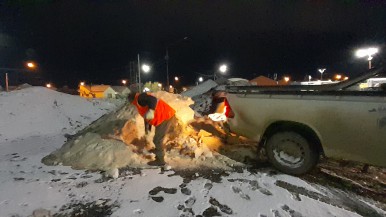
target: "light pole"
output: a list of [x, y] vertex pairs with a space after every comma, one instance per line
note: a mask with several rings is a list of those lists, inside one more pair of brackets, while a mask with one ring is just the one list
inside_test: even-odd
[[[140, 60], [140, 56], [138, 53], [138, 88], [139, 86], [138, 90], [141, 94], [142, 91], [141, 84], [141, 69]], [[150, 66], [145, 64], [142, 65], [142, 70], [146, 73], [150, 71]]]
[[[8, 73], [7, 71], [25, 71], [25, 69], [21, 69], [9, 68], [0, 68], [0, 70], [4, 70], [6, 71], [5, 75], [5, 80], [6, 90], [8, 93], [9, 89], [9, 82]], [[27, 68], [31, 70], [36, 68], [36, 64], [32, 62], [27, 62], [26, 65]]]
[[374, 47], [370, 47], [372, 48], [360, 49], [356, 51], [356, 56], [359, 58], [366, 57], [367, 55], [368, 59], [369, 69], [373, 68], [372, 67], [371, 60], [373, 59], [373, 55], [377, 53], [378, 53], [379, 49]]
[[321, 80], [323, 80], [323, 76], [322, 78], [324, 72], [326, 69], [327, 68], [322, 68], [317, 70], [321, 73]]
[[174, 42], [167, 45], [166, 48], [166, 56], [165, 54], [166, 67], [167, 83], [167, 87], [171, 86], [170, 85], [169, 80], [169, 51], [168, 53], [169, 47], [170, 47], [174, 45], [176, 45], [181, 42], [188, 39], [188, 37], [184, 37], [184, 38], [178, 40]]

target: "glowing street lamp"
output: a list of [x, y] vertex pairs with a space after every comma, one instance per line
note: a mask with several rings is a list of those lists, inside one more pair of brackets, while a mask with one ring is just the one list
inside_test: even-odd
[[336, 80], [339, 80], [343, 77], [339, 74], [338, 74], [335, 76]]
[[290, 78], [291, 77], [285, 76], [287, 77], [284, 77], [285, 82], [289, 82]]
[[374, 47], [370, 47], [372, 48], [360, 49], [356, 51], [356, 55], [358, 58], [362, 58], [367, 56], [368, 58], [369, 64], [369, 68], [370, 70], [372, 66], [371, 63], [372, 58], [373, 60], [373, 55], [377, 53], [378, 53], [379, 49]]
[[[220, 73], [225, 74], [228, 70], [228, 68], [226, 64], [221, 64], [223, 65], [220, 65], [219, 69], [218, 69]], [[213, 77], [215, 81], [216, 79], [216, 72], [214, 72]]]
[[127, 84], [127, 80], [123, 80], [121, 81], [123, 85], [126, 85]]
[[27, 64], [26, 64], [28, 68], [33, 69], [37, 66], [32, 62], [27, 62]]
[[140, 78], [141, 73], [141, 69], [146, 73], [150, 71], [151, 69], [149, 65], [145, 64], [144, 63], [141, 67], [140, 62], [140, 56], [139, 54], [137, 55], [138, 61], [138, 88], [139, 86], [138, 91], [141, 92], [142, 92], [141, 85], [141, 76]]
[[220, 66], [219, 69], [220, 72], [225, 73], [227, 70], [227, 65], [224, 64]]
[[179, 78], [177, 76], [173, 79], [176, 81], [179, 81]]
[[199, 82], [203, 82], [204, 78], [203, 80], [203, 77], [199, 77], [198, 81], [199, 79]]
[[322, 78], [323, 74], [326, 69], [327, 68], [322, 68], [317, 70], [321, 73], [321, 80], [324, 80]]
[[85, 84], [85, 82], [80, 82], [80, 86], [84, 86]]
[[47, 83], [46, 86], [47, 88], [51, 88], [53, 86], [49, 83]]
[[[149, 65], [145, 64], [143, 64], [142, 67], [141, 66], [143, 72], [148, 73], [151, 69]], [[139, 85], [139, 91], [142, 92], [141, 87], [141, 80], [140, 73], [141, 75], [141, 71], [140, 69], [138, 73]]]
[[145, 64], [142, 65], [142, 70], [146, 73], [148, 73], [151, 69], [149, 65]]

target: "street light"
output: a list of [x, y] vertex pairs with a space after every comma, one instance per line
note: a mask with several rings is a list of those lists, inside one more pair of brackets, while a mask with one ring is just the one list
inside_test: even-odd
[[[151, 69], [151, 67], [149, 65], [145, 64], [143, 64], [142, 67], [141, 66], [143, 72], [148, 73]], [[140, 73], [141, 75], [141, 71], [140, 69], [138, 74], [139, 84], [139, 92], [142, 92], [141, 85], [141, 80]]]
[[[0, 68], [0, 70], [5, 70], [6, 74], [5, 72], [5, 80], [6, 90], [8, 93], [9, 89], [9, 82], [8, 73], [7, 71], [11, 72], [14, 71], [12, 72], [22, 71], [26, 71], [25, 69], [9, 68]], [[31, 69], [35, 69], [37, 65], [32, 62], [27, 62], [26, 65], [27, 68], [31, 70]]]
[[372, 54], [373, 55], [377, 53], [378, 53], [379, 49], [374, 47], [370, 47], [372, 48], [360, 49], [356, 51], [356, 56], [359, 58], [365, 57], [367, 56], [368, 57], [369, 65], [369, 69], [371, 69], [372, 68], [371, 61], [373, 58]]
[[[228, 68], [226, 64], [222, 64], [222, 66], [221, 64], [218, 70], [223, 74], [225, 74], [227, 72]], [[214, 80], [216, 80], [216, 70], [213, 75]]]
[[322, 68], [317, 70], [321, 73], [321, 80], [324, 80], [322, 78], [323, 74], [326, 69], [327, 68]]
[[169, 56], [168, 52], [169, 48], [170, 47], [174, 45], [176, 45], [183, 41], [188, 39], [188, 37], [184, 37], [184, 38], [178, 40], [174, 42], [167, 45], [166, 48], [166, 56], [165, 54], [166, 65], [167, 81], [167, 86], [169, 86], [170, 85], [169, 80]]
[[174, 79], [176, 82], [179, 81], [179, 77], [178, 79], [177, 75]]
[[37, 66], [32, 62], [27, 62], [27, 67], [31, 69], [35, 68]]
[[142, 65], [142, 70], [146, 73], [150, 71], [150, 69], [151, 69], [149, 65], [145, 64]]
[[199, 77], [198, 81], [199, 79], [199, 82], [203, 82], [203, 77]]
[[[138, 54], [137, 58], [138, 56], [138, 88], [139, 86], [138, 91], [141, 92], [142, 92], [141, 85], [141, 76], [140, 78], [141, 72], [140, 59], [140, 55]], [[145, 64], [142, 65], [142, 70], [146, 73], [150, 71], [151, 69], [149, 65]]]
[[290, 78], [291, 77], [285, 76], [287, 77], [284, 77], [285, 82], [289, 82]]
[[126, 85], [127, 81], [128, 80], [122, 80], [122, 84], [125, 85]]
[[85, 84], [85, 82], [80, 82], [80, 86], [84, 86]]

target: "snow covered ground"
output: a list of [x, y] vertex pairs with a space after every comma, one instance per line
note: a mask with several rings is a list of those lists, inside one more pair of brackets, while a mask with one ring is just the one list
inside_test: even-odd
[[119, 177], [115, 179], [104, 177], [101, 173], [82, 170], [75, 170], [65, 166], [47, 166], [41, 163], [41, 159], [62, 146], [66, 140], [65, 135], [74, 133], [82, 129], [103, 115], [120, 106], [103, 100], [88, 100], [39, 87], [32, 87], [8, 93], [0, 92], [0, 216], [146, 216], [241, 216], [245, 217], [252, 216], [298, 216], [385, 216], [386, 212], [377, 208], [375, 202], [348, 192], [308, 183], [298, 178], [278, 173], [268, 168], [261, 169], [217, 170], [203, 168], [192, 171], [165, 170], [160, 168], [148, 169], [128, 168], [120, 169]]

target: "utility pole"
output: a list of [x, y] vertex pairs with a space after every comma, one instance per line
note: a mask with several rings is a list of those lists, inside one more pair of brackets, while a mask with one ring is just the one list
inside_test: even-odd
[[6, 88], [6, 92], [10, 91], [9, 90], [8, 85], [8, 73], [5, 73], [6, 81], [5, 79]]
[[168, 47], [166, 47], [166, 57], [165, 55], [166, 65], [167, 79], [167, 88], [169, 89], [170, 86], [168, 85], [170, 85], [169, 80], [169, 69], [168, 64], [169, 66], [168, 62], [169, 60]]
[[140, 74], [141, 71], [140, 66], [140, 56], [138, 53], [138, 81], [139, 93], [143, 92], [141, 90], [141, 80], [140, 76], [141, 72]]

